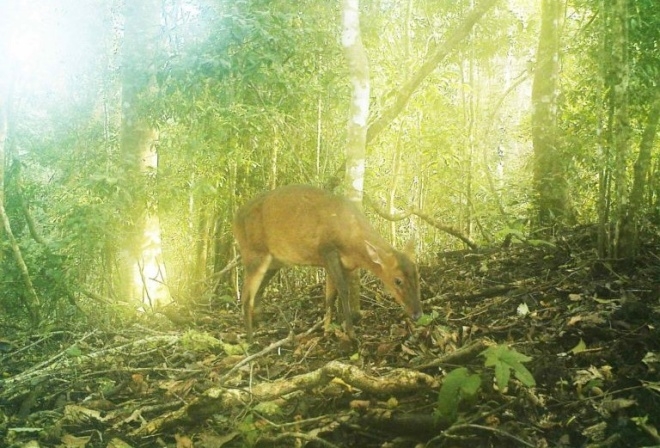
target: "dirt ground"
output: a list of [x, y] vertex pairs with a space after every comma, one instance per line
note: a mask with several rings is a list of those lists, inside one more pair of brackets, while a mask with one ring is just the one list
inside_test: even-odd
[[224, 296], [126, 321], [120, 309], [84, 319], [63, 316], [58, 323], [35, 334], [13, 329], [0, 330], [0, 446], [13, 447], [335, 447], [623, 447], [660, 446], [660, 247], [650, 242], [635, 261], [600, 260], [594, 255], [592, 230], [583, 227], [554, 244], [514, 245], [506, 249], [438, 254], [436, 264], [420, 267], [425, 318], [418, 325], [405, 318], [400, 307], [382, 293], [382, 285], [370, 276], [363, 276], [362, 318], [356, 326], [357, 342], [348, 340], [339, 328], [325, 336], [321, 327], [323, 285], [315, 282], [268, 288], [254, 344], [246, 346], [240, 308]]

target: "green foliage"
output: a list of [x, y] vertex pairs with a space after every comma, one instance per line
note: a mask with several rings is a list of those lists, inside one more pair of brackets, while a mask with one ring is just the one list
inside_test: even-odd
[[[446, 375], [439, 393], [434, 415], [438, 421], [448, 425], [456, 420], [461, 404], [472, 402], [476, 397], [481, 387], [481, 379], [479, 375], [469, 373], [468, 368], [457, 368]], [[480, 354], [486, 358], [485, 363], [486, 367], [494, 366], [496, 382], [500, 391], [504, 391], [508, 384], [511, 371], [526, 387], [533, 387], [536, 383], [530, 372], [522, 364], [532, 359], [504, 345], [496, 345], [485, 350]]]
[[[218, 284], [207, 279], [231, 259], [231, 216], [238, 204], [274, 183], [324, 183], [342, 163], [349, 95], [345, 61], [339, 41], [339, 10], [336, 2], [268, 0], [220, 2], [206, 0], [164, 3], [162, 34], [150, 59], [157, 85], [133, 106], [144, 112], [158, 132], [158, 173], [128, 174], [119, 151], [121, 109], [121, 10], [115, 1], [98, 0], [58, 18], [71, 32], [67, 48], [58, 50], [70, 72], [53, 72], [41, 85], [34, 75], [45, 67], [30, 67], [17, 87], [8, 136], [9, 160], [5, 189], [7, 211], [39, 297], [52, 316], [71, 311], [67, 292], [83, 289], [113, 296], [119, 250], [126, 237], [123, 230], [138, 216], [159, 207], [170, 286], [183, 298], [196, 285]], [[529, 81], [538, 36], [539, 2], [494, 6], [465, 41], [430, 73], [389, 127], [368, 145], [366, 192], [384, 204], [395, 185], [394, 207], [416, 207], [482, 244], [509, 233], [532, 245], [549, 244], [543, 240], [526, 240], [533, 193], [530, 170]], [[559, 144], [579, 222], [591, 222], [597, 217], [598, 174], [613, 164], [603, 142], [606, 62], [603, 58], [602, 2], [583, 0], [573, 3], [563, 28], [559, 109]], [[391, 107], [402, 87], [443, 42], [445, 33], [460, 23], [474, 3], [462, 0], [453, 2], [369, 2], [361, 4], [363, 37], [369, 57], [372, 86], [371, 119]], [[644, 0], [635, 3], [630, 19], [630, 123], [633, 144], [643, 128], [660, 67], [660, 2]], [[0, 261], [0, 305], [14, 316], [22, 314], [20, 298], [26, 291], [6, 243]], [[431, 258], [436, 251], [460, 246], [456, 239], [412, 218], [391, 229], [394, 236], [417, 232], [424, 250], [419, 259]], [[29, 232], [18, 199], [24, 199], [46, 244], [37, 243]], [[522, 362], [505, 368], [507, 359], [496, 361], [496, 372], [516, 370]], [[149, 204], [149, 209], [126, 210], [130, 203]], [[419, 321], [423, 326], [435, 318], [430, 314]]]
[[495, 377], [496, 383], [500, 391], [505, 391], [509, 382], [511, 371], [513, 371], [516, 378], [524, 385], [528, 387], [535, 387], [535, 381], [531, 373], [524, 367], [523, 363], [530, 361], [531, 358], [518, 352], [514, 349], [508, 347], [504, 345], [497, 345], [488, 348], [480, 354], [486, 358], [485, 366], [495, 368]]
[[72, 358], [76, 358], [82, 356], [82, 351], [78, 345], [73, 345], [66, 349], [66, 355]]
[[253, 409], [254, 411], [267, 417], [274, 417], [281, 416], [283, 413], [282, 408], [275, 402], [270, 401], [261, 402], [256, 404]]
[[181, 340], [182, 346], [187, 350], [197, 352], [210, 352], [214, 349], [222, 345], [222, 342], [216, 338], [206, 333], [191, 330], [182, 335]]
[[429, 313], [425, 313], [417, 320], [416, 324], [422, 326], [427, 326], [431, 324], [436, 320], [439, 315], [438, 311], [433, 310]]
[[239, 344], [232, 344], [226, 343], [212, 336], [207, 333], [190, 330], [181, 337], [181, 344], [186, 350], [203, 353], [214, 352], [220, 347], [227, 355], [241, 355], [245, 353], [246, 347]]
[[254, 420], [253, 414], [247, 414], [237, 426], [238, 431], [240, 432], [244, 439], [244, 446], [250, 447], [255, 445], [259, 438], [259, 432]]
[[[598, 218], [599, 188], [608, 189], [612, 186], [599, 184], [599, 175], [613, 170], [616, 156], [607, 137], [611, 122], [607, 117], [610, 106], [608, 102], [612, 93], [608, 84], [613, 64], [608, 55], [611, 47], [607, 9], [614, 4], [590, 0], [581, 0], [574, 3], [574, 13], [567, 16], [562, 37], [562, 90], [559, 99], [559, 112], [560, 142], [571, 188], [571, 198], [582, 222], [595, 222]], [[657, 75], [660, 64], [660, 51], [656, 45], [660, 31], [660, 4], [652, 0], [645, 0], [630, 4], [627, 35], [628, 43], [627, 85], [628, 91], [627, 109], [631, 142], [630, 147], [636, 147], [648, 117], [648, 110], [657, 90]], [[637, 151], [629, 151], [625, 164], [631, 167], [637, 155]], [[609, 197], [611, 192], [605, 191], [602, 197]], [[606, 200], [616, 202], [617, 197]], [[612, 208], [616, 209], [617, 204], [611, 203]]]
[[556, 246], [553, 242], [541, 239], [529, 239], [525, 241], [530, 245], [534, 247], [545, 246], [553, 248], [557, 247]]
[[459, 368], [452, 371], [444, 377], [442, 386], [438, 395], [438, 398], [434, 414], [435, 419], [445, 424], [451, 424], [456, 420], [459, 407], [463, 402], [470, 402], [475, 398], [481, 386], [481, 378], [475, 374], [470, 374], [467, 368]]

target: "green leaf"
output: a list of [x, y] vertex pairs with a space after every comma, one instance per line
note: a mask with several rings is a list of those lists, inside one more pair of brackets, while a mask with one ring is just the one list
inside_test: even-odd
[[77, 345], [73, 345], [66, 350], [66, 354], [70, 357], [78, 357], [82, 355], [82, 351]]
[[246, 441], [245, 446], [253, 446], [259, 437], [259, 433], [256, 426], [254, 422], [253, 415], [249, 414], [238, 424], [237, 429], [242, 435]]
[[244, 344], [236, 344], [222, 343], [222, 347], [224, 352], [229, 356], [236, 355], [242, 355], [246, 353], [247, 346], [246, 348]]
[[498, 388], [502, 391], [506, 390], [510, 377], [511, 371], [513, 371], [516, 378], [527, 387], [531, 387], [535, 386], [535, 381], [531, 373], [524, 367], [523, 363], [531, 360], [531, 358], [516, 351], [504, 345], [496, 345], [485, 350], [480, 354], [485, 357], [485, 366], [495, 368], [495, 377]]
[[455, 421], [458, 411], [459, 406], [462, 401], [469, 400], [475, 397], [481, 385], [481, 380], [479, 376], [475, 374], [470, 374], [467, 368], [458, 368], [446, 375], [439, 393], [436, 407], [434, 413], [436, 420], [449, 424]]
[[215, 299], [221, 304], [227, 304], [231, 305], [236, 304], [236, 299], [233, 297], [229, 295], [226, 294], [224, 295], [219, 296]]
[[429, 315], [429, 313], [425, 313], [417, 320], [416, 324], [422, 326], [427, 326], [434, 322], [437, 317], [438, 317], [438, 313], [436, 311], [432, 311]]
[[274, 402], [270, 401], [261, 402], [254, 406], [254, 410], [265, 416], [270, 417], [278, 416], [282, 414], [282, 408]]
[[571, 353], [573, 354], [577, 354], [582, 352], [586, 350], [587, 348], [585, 343], [581, 338], [577, 345], [570, 350]]
[[516, 229], [508, 227], [497, 232], [496, 236], [500, 238], [501, 238], [505, 237], [510, 234], [522, 241], [526, 240], [525, 239], [523, 232], [517, 229]]

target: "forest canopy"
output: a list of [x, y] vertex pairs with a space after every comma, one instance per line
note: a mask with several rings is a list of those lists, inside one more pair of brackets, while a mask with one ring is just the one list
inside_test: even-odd
[[[236, 283], [226, 268], [236, 258], [230, 222], [237, 207], [259, 192], [284, 184], [301, 183], [339, 189], [346, 170], [347, 123], [353, 87], [341, 40], [341, 6], [334, 2], [148, 0], [139, 2], [96, 0], [92, 2], [34, 0], [29, 2], [3, 2], [0, 13], [0, 126], [2, 241], [0, 302], [3, 314], [40, 321], [74, 306], [133, 301], [151, 308], [161, 301], [235, 296]], [[657, 130], [660, 108], [658, 89], [660, 5], [654, 0], [613, 2], [542, 0], [416, 2], [385, 0], [361, 3], [360, 24], [370, 83], [364, 175], [365, 211], [378, 231], [397, 247], [414, 237], [419, 261], [429, 264], [440, 251], [504, 244], [553, 244], [566, 227], [593, 226], [593, 248], [602, 257], [635, 257], [645, 236], [657, 229], [659, 175]]]

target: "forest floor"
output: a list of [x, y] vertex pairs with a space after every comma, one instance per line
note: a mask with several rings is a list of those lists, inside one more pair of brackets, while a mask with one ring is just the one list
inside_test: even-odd
[[352, 343], [339, 331], [325, 336], [321, 327], [323, 286], [319, 284], [284, 294], [284, 288], [269, 287], [253, 345], [241, 343], [244, 333], [241, 314], [236, 304], [220, 299], [159, 315], [149, 314], [131, 321], [100, 312], [85, 319], [62, 317], [64, 323], [35, 334], [0, 329], [0, 446], [13, 447], [319, 447], [660, 447], [660, 244], [648, 244], [634, 262], [597, 259], [591, 229], [581, 228], [552, 245], [514, 245], [506, 249], [439, 254], [435, 265], [420, 267], [425, 320], [417, 326], [404, 317], [401, 308], [380, 293], [382, 286], [370, 277], [363, 277], [362, 319], [356, 326], [357, 345]]

